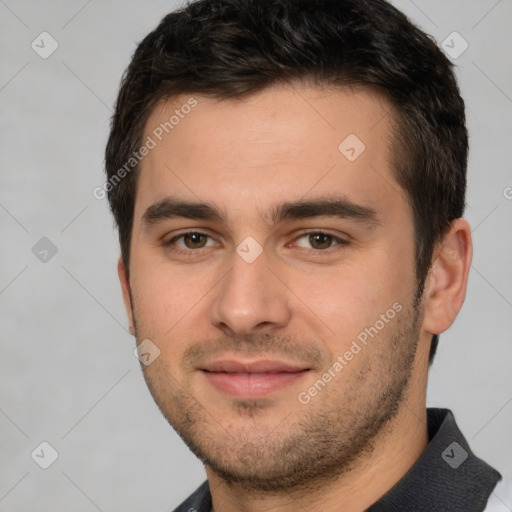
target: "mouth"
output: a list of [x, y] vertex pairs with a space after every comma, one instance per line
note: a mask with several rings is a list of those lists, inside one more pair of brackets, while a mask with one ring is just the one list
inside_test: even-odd
[[280, 361], [264, 360], [245, 362], [233, 360], [219, 360], [211, 363], [200, 369], [203, 374], [211, 385], [223, 393], [240, 398], [252, 399], [261, 398], [286, 387], [300, 379], [310, 372], [310, 368]]

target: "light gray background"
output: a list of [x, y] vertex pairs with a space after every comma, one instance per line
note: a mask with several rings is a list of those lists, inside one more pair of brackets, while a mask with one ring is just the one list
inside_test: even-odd
[[[2, 240], [0, 247], [1, 375], [0, 398], [0, 512], [37, 510], [110, 511], [170, 511], [204, 479], [203, 468], [161, 416], [146, 387], [133, 353], [134, 340], [128, 333], [115, 267], [118, 252], [117, 241], [106, 200], [95, 200], [91, 190], [103, 183], [103, 153], [119, 81], [137, 42], [177, 5], [175, 1], [82, 1], [0, 0], [0, 217]], [[512, 188], [512, 135], [511, 0], [448, 0], [424, 2], [401, 0], [394, 3], [440, 42], [457, 30], [470, 46], [456, 61], [463, 95], [466, 101], [471, 144], [467, 217], [474, 230], [475, 254], [466, 303], [452, 330], [442, 336], [438, 356], [430, 374], [429, 405], [450, 407], [475, 452], [512, 480], [512, 342], [512, 234]], [[60, 454], [54, 465], [43, 471], [30, 456], [42, 441], [48, 441]], [[31, 47], [31, 43], [42, 31], [48, 31], [60, 46], [48, 59], [42, 59]], [[47, 237], [59, 248], [57, 254], [44, 264], [31, 251], [40, 238]]]

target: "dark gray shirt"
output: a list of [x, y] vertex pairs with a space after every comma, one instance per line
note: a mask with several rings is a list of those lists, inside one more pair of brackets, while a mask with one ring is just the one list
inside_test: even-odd
[[[367, 510], [367, 512], [483, 512], [490, 495], [501, 476], [496, 470], [474, 455], [456, 423], [452, 412], [446, 409], [428, 408], [427, 412], [429, 445], [414, 465], [399, 482]], [[210, 512], [212, 503], [207, 480], [175, 510], [173, 512]]]

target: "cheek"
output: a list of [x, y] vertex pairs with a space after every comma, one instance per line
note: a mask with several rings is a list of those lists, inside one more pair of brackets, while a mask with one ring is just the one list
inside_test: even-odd
[[414, 284], [414, 265], [405, 256], [405, 252], [388, 246], [379, 248], [375, 247], [364, 256], [361, 254], [339, 266], [290, 276], [291, 287], [298, 298], [296, 314], [310, 319], [311, 327], [316, 323], [332, 339], [336, 350], [343, 348], [367, 328], [371, 326], [396, 303], [404, 305], [410, 301], [411, 288]]
[[[155, 343], [160, 351], [158, 359], [144, 370], [147, 382], [153, 386], [153, 394], [161, 397], [156, 401], [160, 404], [165, 402], [165, 396], [169, 391], [168, 386], [172, 386], [174, 381], [169, 374], [180, 381], [184, 378], [181, 374], [182, 370], [180, 365], [183, 354], [192, 340], [205, 338], [208, 315], [203, 298], [207, 292], [204, 281], [200, 276], [189, 276], [185, 277], [178, 272], [171, 272], [163, 267], [159, 269], [154, 265], [140, 266], [142, 272], [134, 273], [132, 289], [138, 342], [148, 338]], [[167, 383], [160, 389], [160, 382]]]
[[[154, 259], [145, 261], [143, 257], [134, 259], [132, 267], [132, 289], [134, 306], [137, 323], [148, 337], [152, 336], [156, 339], [166, 339], [185, 328], [199, 315], [205, 315], [205, 298], [214, 287], [216, 282], [215, 273], [202, 271], [192, 272], [188, 269], [186, 273], [178, 267], [170, 268], [168, 264], [158, 262]], [[199, 327], [195, 326], [193, 331], [197, 332]]]
[[310, 318], [313, 323], [321, 323], [326, 327], [322, 330], [331, 337], [336, 345], [336, 351], [349, 344], [352, 338], [360, 332], [374, 316], [374, 311], [378, 310], [380, 292], [380, 288], [370, 276], [355, 265], [350, 265], [316, 275], [303, 275], [301, 279], [296, 281], [294, 292], [304, 303], [301, 307], [306, 318]]

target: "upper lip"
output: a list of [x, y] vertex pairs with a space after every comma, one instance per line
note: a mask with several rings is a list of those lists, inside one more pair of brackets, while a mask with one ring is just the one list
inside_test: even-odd
[[309, 368], [291, 363], [273, 360], [266, 360], [248, 361], [244, 362], [235, 360], [229, 360], [218, 360], [207, 364], [200, 369], [211, 372], [242, 373], [249, 373], [259, 374], [266, 373], [270, 374], [287, 372], [288, 373], [293, 373], [310, 369]]

